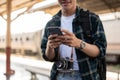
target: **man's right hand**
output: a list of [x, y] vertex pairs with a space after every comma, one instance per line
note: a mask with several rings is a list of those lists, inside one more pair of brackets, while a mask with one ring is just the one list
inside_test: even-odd
[[58, 46], [61, 44], [61, 40], [59, 36], [57, 34], [53, 34], [54, 35], [50, 35], [48, 38], [48, 40], [47, 47], [52, 48], [60, 47]]

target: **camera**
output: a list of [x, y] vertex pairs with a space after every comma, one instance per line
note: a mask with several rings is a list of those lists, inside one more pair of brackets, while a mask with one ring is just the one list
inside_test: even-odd
[[56, 62], [57, 68], [57, 70], [73, 70], [73, 60], [71, 59], [68, 58], [70, 57], [65, 57], [67, 58], [62, 58], [58, 61]]

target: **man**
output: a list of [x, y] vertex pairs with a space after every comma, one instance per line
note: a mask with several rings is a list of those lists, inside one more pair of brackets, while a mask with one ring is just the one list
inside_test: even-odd
[[[51, 77], [50, 75], [51, 80], [100, 80], [100, 76], [98, 72], [97, 67], [98, 62], [97, 61], [99, 57], [101, 57], [105, 56], [106, 48], [107, 44], [105, 36], [103, 27], [101, 21], [98, 16], [92, 13], [89, 13], [90, 22], [92, 30], [92, 43], [88, 42], [91, 40], [85, 39], [82, 27], [81, 26], [77, 21], [77, 20], [80, 15], [79, 13], [81, 10], [82, 9], [77, 6], [76, 5], [76, 0], [58, 0], [59, 3], [61, 7], [61, 10], [47, 23], [43, 37], [41, 47], [43, 55], [43, 58], [48, 61], [52, 61], [55, 62], [55, 63], [52, 68], [51, 73]], [[63, 35], [60, 35], [60, 36], [56, 34], [49, 35], [48, 27], [53, 27], [51, 26], [60, 27], [61, 27], [61, 32], [62, 30]], [[67, 59], [65, 58], [69, 59], [68, 62], [73, 62], [71, 69], [65, 68], [66, 65], [60, 69], [59, 69], [61, 65], [60, 65], [59, 61], [63, 61], [60, 59]], [[64, 60], [62, 63], [68, 64]], [[59, 64], [58, 66], [55, 64]]]

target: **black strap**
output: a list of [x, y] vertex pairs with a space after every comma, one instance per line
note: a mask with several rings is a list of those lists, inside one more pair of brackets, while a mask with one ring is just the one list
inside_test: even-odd
[[92, 36], [91, 31], [90, 23], [89, 16], [89, 10], [85, 10], [81, 9], [80, 14], [80, 23], [83, 30], [83, 34], [85, 35], [84, 38], [91, 41], [89, 42], [92, 43], [92, 41], [91, 34]]
[[101, 57], [100, 59], [99, 57], [98, 64], [98, 72], [100, 76], [100, 80], [106, 80], [106, 70], [107, 72], [106, 67], [106, 58], [105, 57]]
[[[88, 10], [84, 11], [86, 10], [81, 9], [80, 14], [80, 23], [83, 30], [83, 34], [86, 35], [83, 37], [91, 42], [89, 43], [93, 43], [92, 36], [92, 30], [91, 32], [92, 29], [91, 28], [89, 16], [89, 11]], [[98, 72], [100, 75], [100, 80], [106, 80], [106, 62], [105, 57], [102, 58], [101, 56], [98, 61]]]

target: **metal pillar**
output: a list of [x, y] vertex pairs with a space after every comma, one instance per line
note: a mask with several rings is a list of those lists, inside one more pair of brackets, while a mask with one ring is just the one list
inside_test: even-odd
[[11, 34], [10, 30], [11, 22], [11, 0], [7, 0], [7, 26], [6, 39], [6, 71], [5, 76], [6, 74], [6, 80], [10, 80], [10, 76], [14, 74], [16, 72], [13, 70], [11, 70], [10, 65], [10, 61], [11, 47]]

